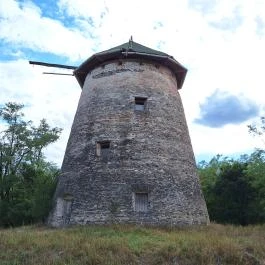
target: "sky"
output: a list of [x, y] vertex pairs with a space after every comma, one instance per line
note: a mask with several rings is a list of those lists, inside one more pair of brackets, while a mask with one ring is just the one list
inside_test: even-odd
[[196, 161], [208, 160], [217, 154], [233, 157], [252, 152], [255, 147], [261, 147], [262, 142], [248, 133], [247, 125], [255, 123], [265, 112], [265, 98], [263, 89], [265, 84], [265, 0], [178, 0], [150, 1], [136, 0], [129, 2], [118, 0], [16, 0], [1, 0], [0, 8], [0, 107], [11, 101], [25, 104], [24, 112], [27, 120], [32, 120], [36, 125], [40, 119], [45, 118], [50, 125], [63, 128], [63, 132], [59, 141], [47, 148], [45, 152], [47, 159], [61, 165], [69, 134], [81, 91], [80, 87], [73, 76], [46, 75], [42, 73], [49, 71], [72, 74], [71, 70], [66, 70], [29, 65], [29, 60], [78, 66], [93, 54], [127, 42], [132, 35], [135, 42], [171, 55], [188, 69], [186, 79], [180, 92], [184, 107]]

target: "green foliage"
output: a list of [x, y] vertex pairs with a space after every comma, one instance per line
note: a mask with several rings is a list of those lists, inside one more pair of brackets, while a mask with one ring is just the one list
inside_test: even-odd
[[198, 168], [200, 178], [203, 192], [207, 202], [208, 211], [214, 207], [215, 201], [215, 195], [213, 191], [218, 177], [221, 172], [221, 168], [224, 164], [228, 163], [227, 158], [223, 158], [221, 155], [217, 155], [217, 156], [212, 158], [209, 163], [203, 161], [199, 163]]
[[259, 122], [255, 123], [251, 125], [248, 125], [249, 131], [252, 134], [258, 136], [262, 136], [265, 132], [265, 117], [260, 117], [260, 118]]
[[212, 216], [215, 221], [222, 223], [229, 223], [245, 225], [249, 223], [248, 217], [250, 209], [249, 208], [249, 203], [252, 198], [253, 191], [251, 188], [244, 175], [244, 171], [247, 166], [238, 162], [232, 162], [230, 165], [223, 166], [220, 174], [216, 182], [213, 190], [215, 195], [215, 202], [212, 208]]
[[265, 151], [261, 150], [257, 150], [250, 156], [249, 161], [247, 168], [245, 172], [247, 178], [251, 186], [255, 191], [255, 197], [253, 201], [256, 211], [256, 217], [258, 221], [263, 222], [265, 221]]
[[265, 222], [265, 160], [265, 155], [264, 151], [258, 150], [249, 156], [244, 154], [239, 160], [229, 160], [220, 156], [215, 157], [208, 163], [204, 162], [199, 164], [198, 168], [204, 194], [206, 201], [209, 214], [211, 220], [220, 223], [228, 223], [244, 225]]
[[58, 169], [53, 165], [44, 161], [43, 149], [58, 139], [61, 129], [57, 128], [51, 128], [44, 119], [40, 121], [39, 127], [34, 127], [31, 121], [23, 121], [24, 114], [21, 112], [23, 105], [9, 102], [0, 110], [0, 117], [3, 123], [4, 130], [0, 132], [0, 225], [5, 226], [42, 221], [47, 214], [56, 182], [56, 177], [58, 174]]
[[265, 145], [265, 116], [261, 116], [258, 121], [257, 121], [250, 125], [248, 125], [249, 133], [254, 136], [257, 137], [262, 141], [263, 145]]

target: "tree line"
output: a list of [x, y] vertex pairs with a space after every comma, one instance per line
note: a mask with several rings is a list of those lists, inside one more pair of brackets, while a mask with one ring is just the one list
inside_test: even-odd
[[[246, 154], [242, 155], [237, 159], [233, 159], [219, 155], [212, 158], [209, 162], [201, 161], [198, 165], [198, 170], [202, 187], [211, 221], [214, 221], [218, 223], [225, 223], [245, 225], [251, 224], [264, 223], [265, 221], [265, 150], [261, 149], [257, 149], [250, 155]], [[259, 121], [253, 124], [248, 125], [249, 133], [264, 140], [265, 130], [265, 117], [260, 117]]]
[[[51, 128], [45, 119], [42, 119], [36, 128], [31, 121], [25, 121], [24, 115], [22, 111], [24, 105], [10, 102], [0, 108], [0, 221], [0, 226], [14, 226], [40, 222], [44, 222], [48, 215], [51, 206], [53, 194], [55, 190], [58, 175], [60, 171], [53, 163], [46, 161], [43, 151], [47, 146], [57, 141], [61, 133], [61, 129], [56, 127]], [[257, 150], [249, 155], [243, 155], [238, 159], [232, 159], [219, 155], [212, 158], [209, 162], [201, 161], [198, 165], [198, 170], [202, 188], [210, 217], [210, 220], [219, 223], [228, 223], [244, 225], [260, 223], [265, 223], [265, 150]], [[250, 132], [262, 136], [265, 131], [265, 119], [261, 117], [261, 126], [254, 125], [249, 127]]]
[[264, 150], [257, 150], [250, 155], [243, 155], [237, 160], [217, 155], [208, 162], [203, 161], [198, 164], [198, 170], [204, 195], [206, 202], [210, 218], [210, 220], [219, 223], [226, 223], [244, 225], [261, 223], [265, 223], [265, 154]]
[[9, 102], [4, 107], [0, 108], [0, 128], [2, 128], [0, 135], [0, 226], [14, 226], [44, 221], [49, 211], [51, 204], [51, 200], [54, 191], [59, 170], [54, 164], [46, 161], [43, 152], [46, 147], [57, 140], [61, 132], [60, 128], [51, 128], [48, 124], [45, 119], [42, 119], [36, 128], [31, 121], [25, 121], [22, 110], [24, 106], [21, 104]]

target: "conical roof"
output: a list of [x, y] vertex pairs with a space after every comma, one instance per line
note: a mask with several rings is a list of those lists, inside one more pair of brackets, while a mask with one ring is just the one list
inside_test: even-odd
[[132, 51], [141, 53], [157, 55], [164, 56], [169, 56], [169, 55], [160, 51], [155, 50], [145, 46], [133, 41], [130, 38], [129, 42], [127, 42], [118, 46], [112, 48], [102, 52], [96, 53], [99, 55], [108, 52], [115, 52], [123, 50], [124, 51], [129, 50], [127, 51]]
[[167, 54], [150, 48], [135, 42], [131, 38], [128, 42], [104, 51], [95, 54], [90, 57], [77, 68], [74, 72], [74, 74], [78, 81], [81, 87], [83, 87], [87, 74], [93, 69], [101, 64], [111, 60], [128, 58], [133, 59], [144, 59], [153, 61], [161, 64], [171, 69], [176, 76], [178, 83], [178, 88], [180, 89], [184, 82], [187, 71], [187, 69], [178, 62], [174, 57]]

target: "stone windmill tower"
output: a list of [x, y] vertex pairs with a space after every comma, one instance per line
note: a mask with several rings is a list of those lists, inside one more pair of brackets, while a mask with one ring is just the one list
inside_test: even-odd
[[187, 70], [171, 56], [136, 43], [131, 40], [129, 42], [105, 51], [92, 55], [73, 72], [83, 90], [79, 102], [68, 143], [54, 199], [54, 206], [47, 223], [57, 227], [76, 224], [87, 224], [126, 223], [160, 225], [183, 225], [204, 224], [208, 223], [208, 214], [196, 171], [196, 165], [179, 92], [183, 84]]

